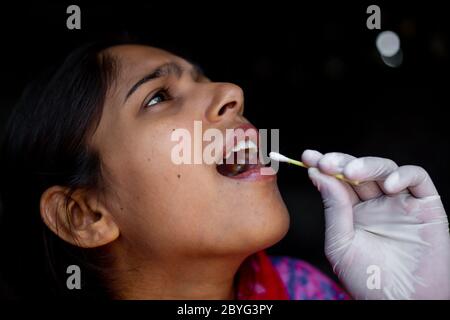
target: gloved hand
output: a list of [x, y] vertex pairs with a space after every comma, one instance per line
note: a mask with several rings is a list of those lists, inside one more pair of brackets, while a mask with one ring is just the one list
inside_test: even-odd
[[[313, 168], [308, 169], [309, 177], [321, 193], [325, 210], [326, 231], [325, 236], [325, 253], [339, 279], [351, 295], [356, 299], [450, 299], [450, 240], [447, 216], [435, 186], [425, 170], [417, 166], [397, 166], [392, 160], [374, 157], [357, 158], [343, 153], [330, 153], [323, 155], [316, 151], [306, 150], [302, 156], [302, 161]], [[340, 172], [349, 180], [357, 180], [362, 183], [358, 186], [352, 186], [331, 176]]]

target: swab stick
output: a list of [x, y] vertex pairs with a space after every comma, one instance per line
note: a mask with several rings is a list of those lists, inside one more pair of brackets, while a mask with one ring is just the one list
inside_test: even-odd
[[[289, 158], [276, 152], [269, 152], [269, 157], [273, 160], [281, 162], [284, 162], [296, 165], [304, 168], [308, 168], [310, 167], [300, 161]], [[353, 185], [359, 185], [359, 181], [350, 180], [346, 178], [341, 174], [335, 174], [333, 176], [340, 180], [344, 181]]]

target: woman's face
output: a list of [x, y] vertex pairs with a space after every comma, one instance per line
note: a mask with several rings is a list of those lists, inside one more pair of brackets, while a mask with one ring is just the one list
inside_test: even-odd
[[[172, 149], [181, 142], [171, 140], [172, 133], [179, 128], [187, 129], [194, 139], [194, 121], [202, 121], [202, 132], [213, 127], [225, 134], [225, 129], [233, 129], [249, 123], [243, 116], [243, 92], [237, 85], [212, 82], [202, 75], [187, 61], [162, 50], [146, 46], [123, 45], [110, 48], [106, 51], [118, 60], [118, 75], [114, 85], [110, 88], [99, 125], [91, 141], [91, 146], [99, 152], [102, 163], [102, 172], [106, 185], [106, 205], [120, 230], [120, 239], [128, 252], [136, 251], [141, 255], [150, 257], [224, 255], [249, 254], [274, 244], [284, 236], [289, 226], [289, 217], [276, 185], [275, 177], [254, 176], [249, 178], [228, 177], [219, 173], [215, 164], [175, 164], [171, 159]], [[139, 81], [152, 73], [145, 81]]]

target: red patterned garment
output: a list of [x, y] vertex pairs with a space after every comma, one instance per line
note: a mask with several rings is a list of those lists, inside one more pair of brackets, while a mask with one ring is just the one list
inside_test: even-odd
[[321, 272], [307, 263], [301, 260], [288, 257], [269, 257], [263, 250], [245, 259], [237, 275], [236, 297], [240, 300], [345, 300], [350, 299], [349, 295], [329, 278]]

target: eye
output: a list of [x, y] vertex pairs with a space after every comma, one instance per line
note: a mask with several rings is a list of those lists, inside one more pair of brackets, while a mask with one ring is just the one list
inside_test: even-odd
[[152, 95], [148, 101], [144, 103], [144, 108], [152, 107], [153, 106], [165, 101], [169, 100], [170, 97], [168, 92], [167, 89], [161, 89], [158, 91], [153, 95]]

